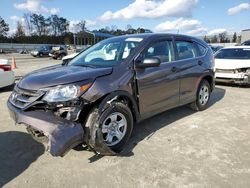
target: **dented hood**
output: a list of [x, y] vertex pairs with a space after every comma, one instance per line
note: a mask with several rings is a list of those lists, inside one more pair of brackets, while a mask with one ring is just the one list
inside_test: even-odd
[[250, 68], [250, 60], [246, 60], [230, 59], [215, 59], [215, 68], [220, 69], [235, 69], [246, 68]]
[[37, 90], [43, 88], [54, 86], [67, 84], [86, 80], [93, 80], [98, 77], [110, 74], [112, 73], [112, 67], [100, 68], [83, 67], [79, 66], [63, 66], [59, 65], [57, 66], [53, 66], [41, 69], [33, 72], [27, 75], [21, 80], [20, 81], [18, 85], [21, 88], [31, 90]]

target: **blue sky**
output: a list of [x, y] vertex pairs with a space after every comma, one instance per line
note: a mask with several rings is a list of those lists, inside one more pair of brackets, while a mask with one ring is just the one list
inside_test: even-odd
[[40, 13], [46, 16], [55, 13], [63, 17], [65, 17], [70, 21], [71, 25], [70, 29], [73, 30], [75, 24], [80, 20], [87, 20], [87, 25], [89, 30], [97, 29], [102, 27], [115, 25], [119, 28], [125, 29], [128, 24], [129, 24], [136, 28], [138, 27], [142, 27], [150, 29], [156, 32], [177, 32], [194, 35], [213, 35], [225, 31], [231, 33], [235, 31], [239, 33], [242, 29], [246, 29], [250, 28], [250, 0], [121, 0], [106, 0], [102, 1], [98, 0], [73, 0], [69, 1], [63, 0], [0, 0], [0, 16], [4, 18], [9, 25], [12, 33], [15, 31], [17, 20], [22, 20], [23, 14], [29, 12]]

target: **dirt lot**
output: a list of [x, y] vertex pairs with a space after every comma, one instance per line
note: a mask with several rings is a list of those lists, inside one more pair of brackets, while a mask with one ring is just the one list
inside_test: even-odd
[[[10, 91], [4, 89], [0, 90], [0, 186], [13, 187], [214, 187], [250, 187], [250, 88], [241, 88], [230, 86], [217, 86], [210, 102], [210, 107], [206, 111], [195, 113], [188, 108], [184, 107], [171, 110], [156, 116], [136, 125], [132, 138], [122, 157], [103, 157], [95, 156], [93, 152], [72, 150], [63, 158], [55, 158], [45, 153], [45, 147], [32, 139], [26, 132], [24, 126], [15, 126], [9, 116], [6, 104]], [[39, 59], [31, 58], [27, 55], [17, 55], [16, 75], [20, 76], [33, 70], [42, 67], [55, 64], [60, 62], [45, 58]], [[7, 58], [4, 54], [0, 58]]]

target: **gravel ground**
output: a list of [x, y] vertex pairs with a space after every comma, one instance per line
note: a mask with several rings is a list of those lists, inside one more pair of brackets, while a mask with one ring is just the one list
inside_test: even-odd
[[[196, 113], [186, 107], [173, 109], [142, 122], [135, 127], [131, 140], [122, 157], [99, 157], [88, 151], [80, 151], [72, 150], [63, 158], [55, 158], [46, 153], [43, 145], [33, 140], [26, 132], [24, 126], [15, 126], [9, 116], [6, 104], [7, 99], [10, 94], [10, 89], [0, 89], [0, 187], [63, 187], [214, 187], [250, 187], [250, 88], [244, 88], [232, 86], [216, 86], [210, 102], [210, 107], [205, 111]], [[21, 76], [35, 69], [59, 63], [61, 62], [45, 58], [33, 58], [28, 55], [19, 55], [15, 54], [18, 68], [15, 72], [17, 76]], [[0, 58], [11, 58], [12, 55], [0, 55]]]

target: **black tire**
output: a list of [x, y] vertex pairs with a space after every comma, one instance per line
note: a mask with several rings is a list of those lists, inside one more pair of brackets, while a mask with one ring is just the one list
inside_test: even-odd
[[[210, 100], [211, 92], [211, 87], [208, 81], [206, 80], [202, 80], [200, 83], [198, 88], [196, 92], [196, 100], [192, 103], [190, 105], [191, 109], [195, 110], [196, 111], [201, 111], [205, 110], [208, 106], [209, 100]], [[208, 96], [206, 100], [207, 100], [206, 102], [202, 103], [200, 99], [201, 99], [200, 93], [205, 87], [208, 93]]]
[[43, 53], [39, 53], [39, 57], [43, 57]]
[[61, 59], [66, 55], [64, 54], [60, 54], [57, 59], [59, 60], [63, 60]]
[[[120, 102], [111, 102], [113, 103], [102, 112], [98, 108], [94, 108], [90, 113], [87, 118], [86, 125], [85, 123], [86, 137], [86, 143], [91, 146], [94, 150], [103, 155], [113, 155], [119, 153], [123, 150], [131, 135], [133, 128], [133, 116], [128, 106]], [[102, 143], [104, 143], [105, 147], [109, 148], [114, 153], [110, 153], [105, 151], [102, 154], [103, 146], [101, 150], [100, 149], [101, 148], [94, 148], [97, 147], [90, 143], [90, 140], [94, 140], [97, 138], [95, 138], [97, 134], [96, 131], [93, 135], [93, 129], [97, 128], [98, 126], [100, 130], [102, 129], [102, 125], [105, 119], [110, 115], [116, 112], [121, 113], [126, 118], [127, 124], [127, 128], [123, 137], [118, 143], [112, 146], [108, 146], [103, 140], [104, 138], [102, 134]]]

